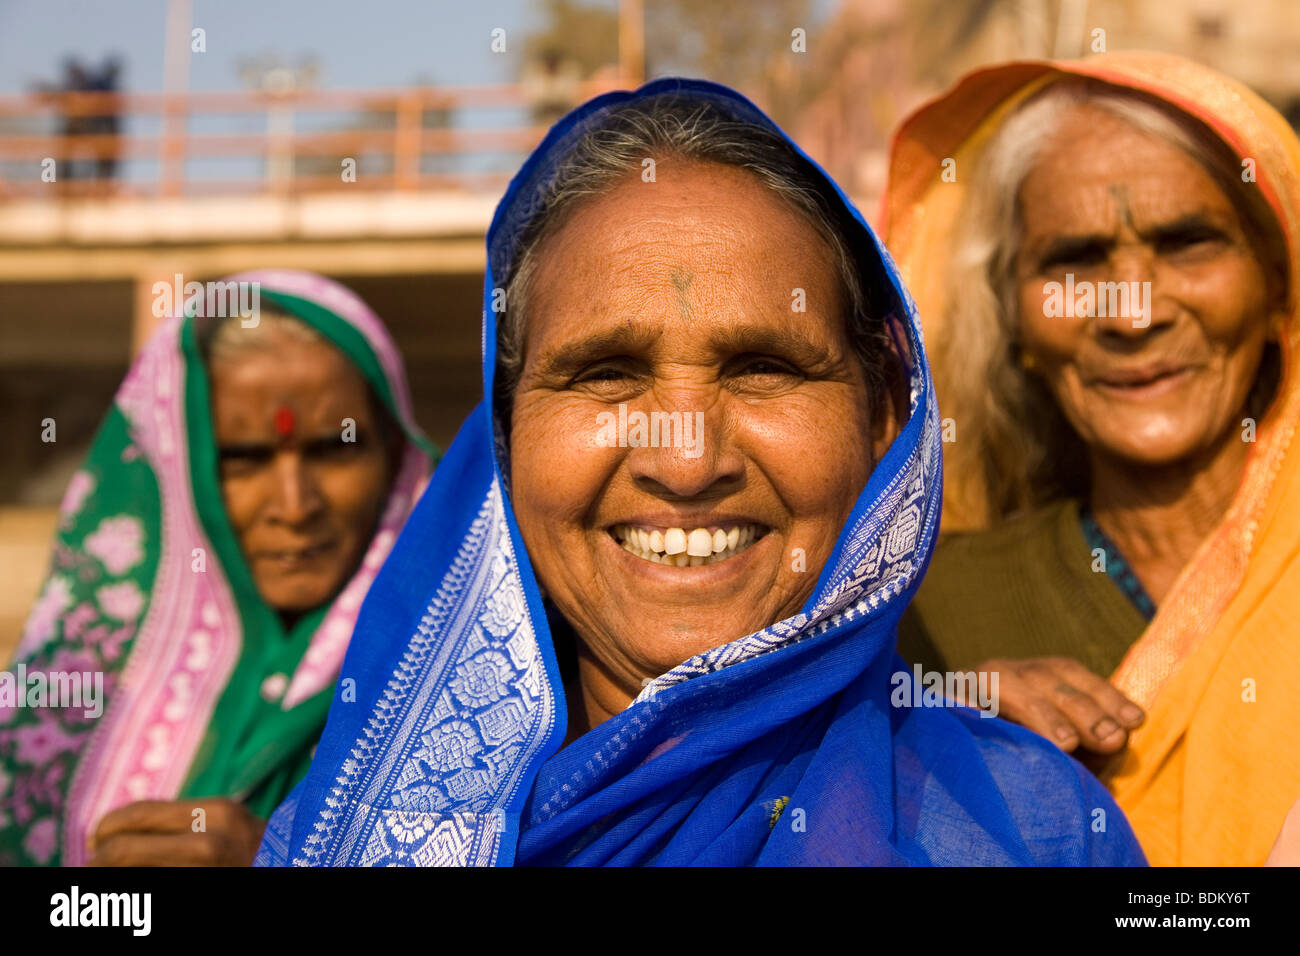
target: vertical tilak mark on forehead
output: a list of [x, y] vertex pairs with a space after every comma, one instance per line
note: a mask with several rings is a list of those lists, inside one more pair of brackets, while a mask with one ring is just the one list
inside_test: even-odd
[[683, 318], [689, 323], [692, 318], [691, 306], [686, 297], [686, 293], [693, 281], [693, 273], [686, 273], [675, 269], [671, 276], [671, 280], [677, 292], [679, 309]]
[[1108, 188], [1112, 197], [1120, 207], [1121, 215], [1126, 226], [1130, 229], [1136, 229], [1131, 212], [1127, 186], [1120, 185], [1110, 185]]

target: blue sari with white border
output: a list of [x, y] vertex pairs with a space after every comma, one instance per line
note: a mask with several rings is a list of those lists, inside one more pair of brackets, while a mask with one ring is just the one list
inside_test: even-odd
[[686, 661], [647, 685], [627, 709], [562, 749], [567, 707], [540, 592], [510, 506], [504, 448], [491, 412], [496, 354], [494, 276], [505, 276], [556, 160], [611, 108], [665, 92], [707, 100], [737, 120], [781, 131], [749, 101], [725, 87], [701, 81], [667, 79], [595, 98], [559, 122], [514, 178], [489, 229], [483, 319], [484, 402], [471, 414], [437, 470], [365, 600], [311, 771], [270, 820], [258, 865], [824, 865], [828, 864], [1125, 865], [1145, 862], [1127, 822], [1104, 788], [1079, 764], [1034, 733], [967, 708], [890, 706], [895, 674], [908, 672], [895, 651], [897, 621], [920, 583], [937, 535], [942, 490], [939, 418], [915, 309], [886, 251], [832, 180], [826, 178], [888, 273], [895, 302], [888, 320], [909, 378], [909, 418], [867, 483], [805, 607], [795, 616]]

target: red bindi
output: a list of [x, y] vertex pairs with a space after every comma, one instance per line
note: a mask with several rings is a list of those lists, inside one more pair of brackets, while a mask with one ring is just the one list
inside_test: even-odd
[[286, 439], [292, 436], [295, 426], [295, 416], [292, 408], [281, 406], [274, 411], [274, 427], [280, 439]]

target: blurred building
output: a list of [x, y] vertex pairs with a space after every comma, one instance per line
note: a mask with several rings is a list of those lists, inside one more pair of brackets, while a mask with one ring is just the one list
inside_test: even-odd
[[1157, 50], [1185, 56], [1246, 82], [1277, 107], [1296, 126], [1300, 121], [1300, 2], [1292, 0], [930, 0], [843, 0], [818, 36], [818, 78], [808, 85], [808, 99], [792, 129], [797, 139], [841, 181], [869, 215], [874, 214], [887, 172], [887, 146], [894, 127], [914, 108], [980, 65], [1018, 58], [1073, 58], [1088, 54], [1100, 42], [1109, 50]]

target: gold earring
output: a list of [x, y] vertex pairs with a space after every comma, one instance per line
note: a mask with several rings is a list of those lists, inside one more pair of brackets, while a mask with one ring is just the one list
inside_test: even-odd
[[1036, 363], [1031, 353], [1022, 350], [1020, 354], [1020, 364], [1023, 370], [1028, 371], [1033, 371], [1036, 367]]

